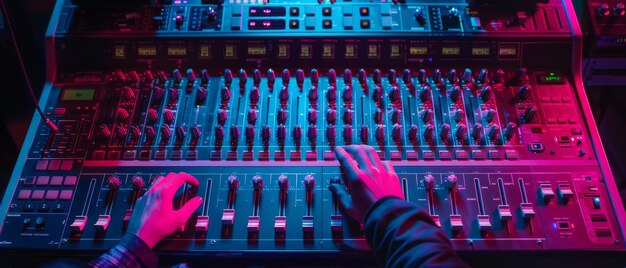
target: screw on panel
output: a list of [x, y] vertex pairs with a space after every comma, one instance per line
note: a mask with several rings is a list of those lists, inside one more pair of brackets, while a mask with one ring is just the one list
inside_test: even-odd
[[215, 245], [216, 244], [216, 240], [211, 240], [210, 243], [210, 245]]
[[621, 244], [620, 240], [615, 240], [614, 243], [616, 245], [620, 245]]
[[472, 247], [474, 246], [474, 241], [473, 240], [469, 240], [468, 243], [469, 246]]
[[536, 243], [539, 247], [540, 246], [542, 245], [542, 242], [539, 238]]
[[318, 242], [320, 243], [318, 244], [323, 245], [324, 243], [324, 241], [322, 240]]

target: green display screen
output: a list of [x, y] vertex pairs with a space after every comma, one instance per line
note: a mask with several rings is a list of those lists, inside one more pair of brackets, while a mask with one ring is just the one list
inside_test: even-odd
[[565, 83], [564, 78], [562, 75], [556, 73], [550, 72], [545, 75], [541, 75], [537, 78], [539, 78], [539, 83], [542, 84], [563, 84]]
[[93, 100], [95, 94], [95, 90], [93, 89], [64, 89], [61, 96], [61, 100], [64, 101], [89, 101]]

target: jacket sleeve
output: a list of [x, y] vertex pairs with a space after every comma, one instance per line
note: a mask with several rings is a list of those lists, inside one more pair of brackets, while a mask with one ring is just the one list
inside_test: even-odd
[[426, 211], [414, 204], [395, 197], [384, 197], [371, 206], [366, 216], [364, 227], [367, 240], [375, 254], [380, 265], [386, 267], [468, 267], [454, 251], [449, 240], [440, 228], [436, 226]]
[[94, 267], [156, 267], [158, 263], [158, 258], [151, 248], [146, 245], [140, 238], [132, 234], [126, 234], [118, 245], [108, 251], [99, 257], [93, 260], [89, 264], [89, 266]]

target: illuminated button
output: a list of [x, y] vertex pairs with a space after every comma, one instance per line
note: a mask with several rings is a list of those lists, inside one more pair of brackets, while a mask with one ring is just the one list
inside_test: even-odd
[[34, 168], [38, 171], [43, 171], [47, 169], [48, 163], [50, 161], [46, 160], [39, 160], [36, 165], [36, 168]]
[[20, 190], [19, 194], [18, 195], [18, 199], [21, 200], [25, 200], [29, 199], [32, 191], [30, 190]]
[[315, 29], [315, 18], [313, 17], [306, 17], [305, 20], [305, 27], [308, 31], [309, 30]]
[[291, 29], [299, 29], [299, 21], [297, 20], [290, 20], [289, 27]]
[[343, 17], [343, 25], [344, 29], [349, 30], [349, 29], [353, 29], [353, 23], [354, 25], [353, 18], [351, 17]]
[[72, 170], [73, 165], [74, 161], [72, 160], [64, 160], [61, 162], [60, 169], [62, 171], [68, 171]]
[[44, 196], [45, 192], [44, 190], [37, 190], [33, 191], [31, 198], [34, 200], [42, 200]]
[[331, 29], [332, 27], [332, 21], [330, 20], [323, 20], [323, 23], [322, 24], [324, 29]]
[[299, 8], [292, 7], [291, 9], [290, 7], [290, 16], [299, 16]]
[[483, 231], [487, 231], [491, 229], [492, 227], [491, 223], [490, 222], [490, 217], [487, 215], [478, 215], [477, 218], [478, 225], [480, 230]]
[[63, 176], [52, 176], [50, 183], [51, 186], [58, 186], [62, 185], [63, 181]]
[[36, 177], [34, 176], [28, 176], [24, 178], [23, 185], [26, 186], [32, 186], [34, 185], [36, 181]]
[[208, 231], [209, 217], [207, 216], [198, 216], [197, 219], [195, 227], [195, 230], [198, 232], [206, 232]]
[[86, 216], [76, 216], [73, 222], [70, 227], [73, 232], [82, 232], [85, 226], [88, 219], [88, 217]]
[[57, 190], [48, 190], [45, 196], [45, 199], [48, 200], [56, 200], [59, 194], [59, 191]]
[[328, 7], [324, 7], [323, 9], [322, 7], [322, 15], [325, 16], [331, 16], [332, 14], [332, 9]]
[[369, 16], [370, 12], [369, 8], [365, 7], [361, 7], [360, 10], [360, 15], [363, 16]]
[[77, 181], [77, 176], [66, 176], [64, 181], [64, 185], [67, 186], [75, 186]]
[[601, 205], [601, 202], [599, 197], [595, 197], [594, 199], [593, 197], [593, 203], [594, 209], [600, 209]]
[[62, 200], [71, 200], [73, 194], [73, 190], [62, 190], [60, 193], [59, 199]]
[[53, 159], [52, 161], [51, 159], [47, 168], [47, 170], [55, 171], [58, 170], [61, 162], [61, 160], [57, 159]]
[[110, 222], [110, 215], [99, 215], [98, 218], [97, 222], [94, 224], [94, 228], [98, 231], [106, 231]]
[[370, 20], [361, 20], [360, 23], [361, 28], [364, 29], [369, 29], [371, 25], [370, 24]]

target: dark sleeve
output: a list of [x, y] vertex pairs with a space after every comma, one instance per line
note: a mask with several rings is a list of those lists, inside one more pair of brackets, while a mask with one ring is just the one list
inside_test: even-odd
[[436, 226], [426, 211], [414, 204], [395, 197], [385, 197], [376, 202], [367, 212], [364, 228], [367, 240], [375, 254], [380, 265], [386, 267], [468, 267], [454, 251], [449, 240], [440, 228]]
[[158, 263], [158, 258], [151, 248], [147, 246], [143, 240], [133, 234], [126, 234], [118, 245], [108, 251], [96, 259], [93, 260], [88, 264], [93, 267], [156, 267]]

